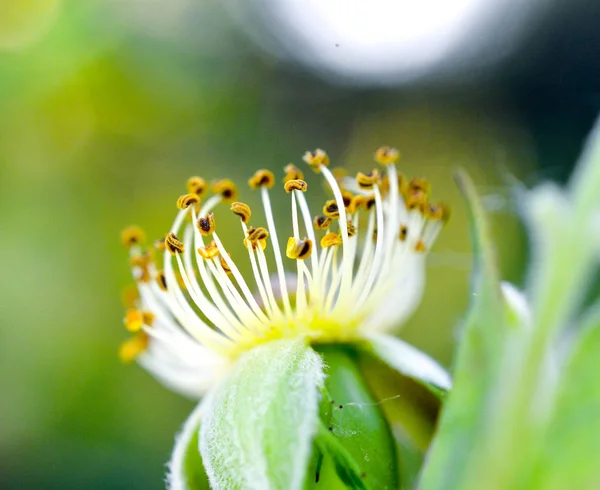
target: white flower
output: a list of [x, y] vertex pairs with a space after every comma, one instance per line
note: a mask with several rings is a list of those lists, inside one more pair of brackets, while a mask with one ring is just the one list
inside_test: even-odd
[[[377, 169], [352, 179], [337, 177], [328, 169], [329, 157], [321, 150], [306, 153], [304, 160], [325, 179], [333, 194], [316, 217], [311, 210], [304, 194], [307, 188], [302, 172], [292, 165], [287, 166], [283, 187], [290, 197], [291, 216], [284, 235], [275, 225], [269, 193], [276, 180], [271, 172], [261, 169], [249, 181], [251, 187], [261, 193], [264, 214], [253, 213], [246, 204], [237, 201], [237, 189], [230, 180], [213, 183], [214, 195], [199, 203], [207, 188], [205, 180], [195, 177], [188, 181], [188, 193], [178, 199], [179, 211], [168, 234], [158, 247], [164, 249], [161, 271], [154, 265], [150, 252], [141, 247], [142, 233], [134, 227], [124, 231], [123, 240], [130, 248], [132, 267], [140, 298], [126, 316], [126, 327], [137, 334], [121, 346], [121, 357], [127, 361], [137, 358], [138, 362], [168, 387], [189, 397], [200, 398], [210, 389], [244, 351], [275, 339], [304, 338], [307, 343], [357, 343], [370, 349], [391, 365], [405, 374], [445, 389], [450, 388], [450, 377], [437, 363], [416, 349], [385, 333], [405, 320], [414, 310], [422, 297], [426, 256], [448, 216], [446, 206], [430, 204], [429, 185], [424, 179], [407, 180], [396, 169], [397, 149], [380, 148], [374, 158], [385, 170], [383, 176]], [[240, 217], [241, 234], [249, 256], [232, 258], [218, 232], [216, 207], [223, 202], [231, 202], [231, 210]], [[245, 277], [238, 266], [246, 259], [253, 274]], [[296, 277], [294, 290], [290, 288], [289, 274], [293, 271]], [[273, 254], [275, 271], [269, 268], [267, 254]]]

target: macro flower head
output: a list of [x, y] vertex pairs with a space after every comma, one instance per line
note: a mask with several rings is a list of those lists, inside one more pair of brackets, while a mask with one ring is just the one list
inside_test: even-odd
[[[187, 193], [177, 199], [178, 212], [168, 233], [151, 248], [144, 248], [144, 233], [135, 226], [123, 231], [122, 240], [129, 249], [131, 265], [139, 297], [131, 300], [124, 324], [134, 335], [121, 346], [120, 355], [125, 363], [135, 360], [171, 389], [197, 399], [219, 386], [219, 381], [250, 352], [274, 342], [284, 345], [299, 343], [309, 350], [313, 345], [352, 344], [370, 351], [401, 373], [437, 389], [446, 390], [452, 385], [448, 373], [424, 353], [388, 334], [414, 311], [423, 294], [426, 258], [450, 213], [445, 205], [432, 201], [429, 182], [422, 178], [409, 179], [397, 170], [398, 150], [384, 146], [375, 152], [376, 167], [351, 177], [338, 169], [330, 170], [328, 155], [320, 149], [304, 154], [304, 162], [325, 181], [331, 198], [313, 204], [306, 197], [308, 185], [301, 170], [292, 164], [286, 165], [281, 183], [270, 170], [258, 170], [248, 181], [250, 189], [261, 194], [262, 208], [259, 212], [240, 200], [237, 186], [229, 179], [209, 183], [197, 176], [187, 180]], [[219, 235], [219, 215], [230, 211], [239, 217], [240, 240], [247, 251], [231, 255], [232, 247]], [[290, 218], [284, 226], [276, 225], [270, 195], [274, 190], [289, 195]], [[316, 369], [322, 374], [323, 365], [311, 349]], [[322, 381], [323, 374], [315, 377], [315, 390]]]

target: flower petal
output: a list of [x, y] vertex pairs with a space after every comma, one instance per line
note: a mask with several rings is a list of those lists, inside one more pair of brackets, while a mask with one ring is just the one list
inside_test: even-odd
[[433, 359], [421, 351], [407, 343], [399, 339], [389, 335], [383, 334], [366, 334], [365, 338], [367, 341], [368, 349], [384, 362], [402, 374], [406, 376], [441, 389], [448, 390], [452, 387], [452, 381], [449, 373]]
[[241, 488], [262, 490], [272, 488], [298, 489], [302, 488], [311, 452], [312, 442], [319, 420], [318, 407], [320, 395], [319, 390], [323, 383], [323, 365], [321, 357], [301, 340], [280, 340], [266, 343], [243, 354], [224, 381], [208, 398], [200, 434], [200, 450], [213, 489]]

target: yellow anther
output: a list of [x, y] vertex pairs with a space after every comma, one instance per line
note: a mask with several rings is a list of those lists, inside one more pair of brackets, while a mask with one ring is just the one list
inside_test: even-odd
[[416, 210], [414, 209], [422, 210], [423, 206], [427, 203], [427, 196], [423, 192], [417, 191], [419, 192], [412, 193], [406, 197], [406, 206], [407, 210]]
[[294, 164], [290, 163], [284, 169], [285, 175], [283, 181], [284, 183], [290, 180], [303, 180], [304, 176], [303, 172], [298, 169]]
[[195, 176], [188, 179], [187, 184], [187, 189], [189, 193], [198, 194], [196, 195], [200, 196], [205, 192], [207, 188], [207, 184], [206, 180], [200, 177]]
[[289, 180], [284, 184], [284, 188], [287, 193], [291, 193], [293, 190], [297, 190], [302, 192], [306, 192], [307, 188], [307, 183], [304, 181], [299, 179], [295, 179], [293, 180]]
[[348, 235], [349, 237], [353, 237], [356, 233], [356, 228], [353, 223], [352, 220], [347, 220], [347, 229]]
[[363, 172], [358, 172], [356, 179], [358, 186], [362, 189], [368, 190], [372, 189], [374, 185], [378, 183], [380, 179], [380, 175], [377, 170], [373, 170], [367, 174], [361, 173]]
[[247, 238], [252, 241], [259, 240], [263, 240], [267, 238], [268, 238], [269, 234], [267, 230], [263, 227], [260, 227], [256, 228], [249, 228], [247, 231]]
[[263, 187], [272, 188], [275, 183], [275, 178], [273, 173], [269, 170], [261, 169], [256, 172], [248, 181], [249, 186], [253, 189], [257, 189]]
[[203, 236], [207, 236], [213, 233], [216, 228], [216, 224], [215, 220], [214, 213], [210, 213], [205, 217], [200, 217], [197, 221], [197, 227], [200, 232]]
[[124, 322], [126, 329], [132, 332], [140, 331], [143, 325], [151, 326], [153, 323], [155, 318], [154, 314], [148, 311], [141, 311], [137, 309], [129, 309], [125, 315]]
[[353, 197], [354, 199], [354, 194], [349, 191], [343, 190], [341, 191], [342, 197], [342, 198], [345, 208], [349, 208], [351, 205]]
[[408, 190], [409, 194], [420, 192], [424, 194], [425, 196], [429, 196], [431, 189], [431, 185], [426, 179], [422, 178], [413, 178], [408, 185]]
[[373, 242], [376, 242], [378, 237], [378, 231], [376, 226], [373, 231], [372, 238]]
[[328, 156], [326, 152], [320, 149], [317, 149], [313, 151], [307, 151], [303, 157], [303, 159], [312, 169], [318, 173], [320, 170], [320, 166], [322, 165], [326, 167], [329, 166], [330, 161]]
[[329, 228], [333, 220], [331, 218], [324, 216], [316, 216], [313, 222], [315, 228], [319, 230], [323, 230]]
[[139, 303], [139, 292], [135, 284], [131, 284], [123, 288], [121, 295], [122, 302], [125, 307], [130, 308], [135, 308]]
[[189, 193], [191, 194], [186, 194], [179, 197], [177, 201], [177, 206], [180, 210], [187, 209], [190, 205], [195, 204], [200, 202], [200, 198], [197, 194], [193, 193]]
[[289, 237], [286, 248], [286, 256], [291, 259], [303, 260], [307, 258], [311, 255], [312, 251], [312, 241], [306, 238], [302, 240], [298, 239], [294, 237]]
[[147, 349], [149, 342], [149, 337], [147, 333], [143, 331], [139, 331], [135, 336], [130, 338], [122, 343], [119, 349], [119, 356], [122, 362], [128, 364], [132, 362], [142, 353]]
[[400, 241], [405, 241], [407, 237], [408, 231], [408, 229], [406, 225], [401, 225], [400, 228], [399, 233], [399, 237]]
[[[231, 269], [223, 256], [221, 256], [220, 260], [221, 266], [226, 273], [229, 274], [231, 273]], [[228, 254], [229, 257], [231, 257], [231, 254]]]
[[158, 250], [165, 250], [165, 237], [162, 238], [154, 241], [154, 247]]
[[416, 243], [415, 247], [415, 251], [417, 252], [421, 252], [421, 253], [426, 251], [426, 247], [423, 241], [421, 240], [420, 240]]
[[328, 200], [323, 207], [323, 215], [324, 213], [327, 217], [334, 218], [338, 218], [339, 216], [339, 211], [338, 206], [336, 200]]
[[266, 246], [266, 240], [269, 235], [267, 230], [262, 227], [257, 228], [249, 228], [247, 231], [247, 236], [244, 240], [244, 244], [247, 248], [250, 247], [254, 250], [258, 250], [259, 245], [262, 250], [265, 250]]
[[236, 185], [229, 179], [223, 179], [212, 182], [212, 189], [215, 194], [220, 194], [225, 201], [236, 201], [238, 194]]
[[399, 159], [400, 155], [397, 149], [387, 146], [383, 146], [376, 150], [375, 155], [375, 161], [382, 165], [387, 165], [396, 163]]
[[372, 196], [357, 195], [353, 197], [350, 207], [351, 212], [355, 212], [362, 208], [368, 211], [375, 205], [375, 198], [376, 197]]
[[184, 244], [178, 239], [174, 233], [169, 233], [165, 238], [165, 246], [168, 251], [173, 255], [183, 253], [184, 249]]
[[163, 271], [158, 271], [155, 278], [157, 283], [161, 290], [166, 291], [167, 291], [167, 286], [166, 277]]
[[326, 248], [334, 246], [338, 246], [342, 244], [342, 239], [339, 234], [331, 232], [332, 233], [328, 233], [321, 239], [320, 244], [322, 248]]
[[150, 279], [149, 267], [153, 260], [153, 255], [151, 250], [146, 250], [139, 254], [134, 255], [130, 257], [130, 263], [131, 267], [136, 268], [136, 279], [141, 282], [148, 282]]
[[243, 223], [247, 223], [251, 216], [251, 211], [250, 207], [246, 204], [241, 202], [235, 202], [231, 205], [230, 209], [233, 213], [240, 217], [240, 218]]
[[220, 252], [217, 246], [214, 241], [208, 246], [199, 248], [198, 247], [198, 252], [201, 257], [207, 260], [216, 257], [220, 254]]
[[426, 218], [435, 221], [440, 221], [447, 222], [450, 216], [450, 208], [444, 204], [440, 203], [435, 205], [429, 204], [426, 207], [424, 214]]
[[145, 234], [141, 228], [137, 226], [130, 226], [121, 231], [121, 240], [124, 246], [128, 248], [135, 245], [139, 245], [145, 242]]

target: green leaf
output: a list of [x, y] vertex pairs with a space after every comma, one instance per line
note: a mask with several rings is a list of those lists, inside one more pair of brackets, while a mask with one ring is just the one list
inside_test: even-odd
[[[325, 384], [331, 400], [332, 412], [328, 427], [330, 436], [331, 434], [347, 454], [343, 459], [351, 458], [364, 484], [374, 489], [398, 489], [398, 472], [396, 463], [395, 444], [393, 436], [379, 404], [373, 397], [362, 376], [351, 353], [338, 346], [319, 346], [318, 350], [322, 353], [327, 366]], [[338, 476], [342, 479], [349, 476], [338, 472]], [[335, 446], [328, 442], [330, 449]], [[336, 464], [336, 469], [340, 470], [340, 466]], [[329, 454], [324, 450], [327, 459]]]
[[526, 488], [542, 488], [546, 490], [562, 490], [568, 488], [593, 490], [600, 487], [600, 384], [598, 374], [600, 354], [600, 308], [596, 307], [592, 314], [584, 323], [583, 333], [577, 341], [563, 375], [555, 409], [548, 427], [548, 433], [542, 448], [538, 463], [532, 472], [532, 481]]
[[332, 460], [337, 474], [340, 479], [348, 488], [366, 490], [377, 487], [369, 487], [361, 476], [361, 470], [355, 460], [336, 436], [324, 424], [320, 423], [318, 432], [315, 441], [320, 450], [328, 457]]
[[421, 485], [422, 489], [461, 488], [461, 482], [473, 461], [480, 438], [489, 420], [490, 410], [494, 407], [493, 392], [490, 388], [501, 376], [506, 359], [504, 348], [509, 342], [510, 333], [506, 327], [507, 309], [500, 285], [495, 256], [481, 202], [469, 177], [463, 173], [458, 173], [457, 181], [468, 205], [471, 222], [475, 263], [472, 282], [471, 303], [461, 334], [454, 374], [454, 385], [445, 403], [438, 431], [422, 472]]
[[171, 459], [168, 465], [169, 469], [167, 477], [167, 482], [169, 490], [209, 490], [208, 478], [204, 469], [199, 449], [199, 434], [202, 414], [204, 409], [203, 402], [200, 402], [185, 423], [180, 434], [177, 436], [175, 445]]
[[452, 381], [448, 372], [429, 356], [407, 343], [390, 335], [382, 334], [366, 334], [367, 342], [362, 343], [362, 346], [391, 367], [404, 375], [422, 383], [427, 387], [432, 386], [443, 391], [450, 389], [452, 385]]
[[320, 390], [323, 383], [322, 358], [301, 340], [280, 340], [270, 342], [255, 348], [241, 356], [225, 380], [208, 397], [200, 435], [200, 450], [213, 489], [302, 489], [311, 453], [313, 437], [317, 430]]

